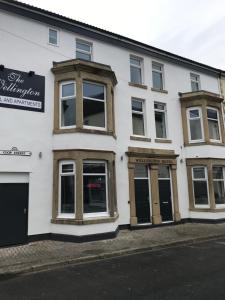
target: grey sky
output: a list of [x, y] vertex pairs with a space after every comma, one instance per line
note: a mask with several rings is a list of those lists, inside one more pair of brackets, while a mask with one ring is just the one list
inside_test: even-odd
[[225, 0], [141, 0], [137, 1], [131, 0], [115, 0], [111, 1], [103, 0], [87, 0], [83, 1], [77, 0], [65, 0], [61, 1], [55, 0], [23, 0], [23, 2], [49, 10], [80, 21], [114, 32], [157, 47], [207, 64], [219, 68], [225, 69]]

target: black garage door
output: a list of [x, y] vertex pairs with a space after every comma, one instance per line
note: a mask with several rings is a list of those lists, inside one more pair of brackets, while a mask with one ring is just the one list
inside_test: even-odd
[[28, 195], [29, 183], [0, 183], [0, 246], [4, 246], [9, 245], [25, 243], [27, 240], [27, 227], [28, 205]]

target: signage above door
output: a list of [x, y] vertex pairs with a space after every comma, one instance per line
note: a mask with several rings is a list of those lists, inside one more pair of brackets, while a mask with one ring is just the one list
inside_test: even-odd
[[45, 96], [45, 77], [43, 76], [37, 75], [32, 72], [27, 73], [21, 71], [4, 68], [0, 70], [0, 107], [4, 107], [18, 109], [33, 111], [38, 112], [44, 112]]

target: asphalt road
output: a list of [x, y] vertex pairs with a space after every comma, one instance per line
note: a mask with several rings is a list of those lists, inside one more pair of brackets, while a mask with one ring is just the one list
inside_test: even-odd
[[0, 281], [0, 300], [17, 299], [55, 299], [96, 300], [113, 299], [117, 300], [124, 299], [173, 300], [225, 300], [225, 239], [210, 241], [189, 246], [172, 248], [140, 254], [132, 255], [95, 262], [61, 268], [49, 271], [26, 275], [7, 280]]

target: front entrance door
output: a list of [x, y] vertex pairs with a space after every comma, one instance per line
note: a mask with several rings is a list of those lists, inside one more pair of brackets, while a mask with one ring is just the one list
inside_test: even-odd
[[159, 191], [160, 211], [162, 219], [162, 222], [166, 222], [171, 221], [173, 220], [171, 192], [170, 170], [169, 166], [164, 165], [160, 165], [159, 168], [158, 179]]
[[149, 178], [148, 174], [149, 174], [147, 166], [141, 164], [137, 164], [135, 167], [134, 181], [135, 185], [135, 198], [136, 212], [137, 220], [138, 224], [150, 223], [151, 222], [150, 217], [150, 207], [149, 186]]
[[29, 183], [0, 183], [0, 246], [4, 246], [8, 245], [19, 244], [26, 242], [27, 238], [27, 223], [28, 201], [28, 193]]

